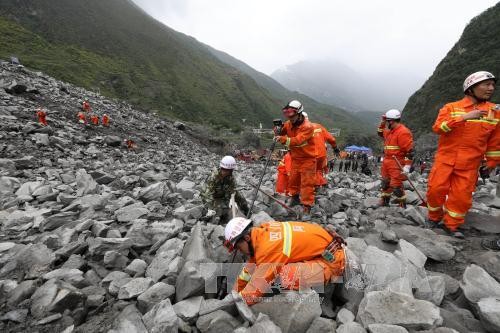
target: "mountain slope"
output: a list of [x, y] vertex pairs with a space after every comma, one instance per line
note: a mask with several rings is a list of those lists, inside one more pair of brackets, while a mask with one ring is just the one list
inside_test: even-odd
[[[464, 79], [473, 72], [484, 70], [492, 72], [496, 77], [500, 77], [500, 3], [497, 4], [473, 19], [464, 30], [462, 36], [436, 68], [432, 75], [419, 90], [411, 96], [403, 111], [403, 120], [413, 129], [417, 136], [431, 132], [431, 128], [440, 108], [446, 103], [463, 98], [462, 87]], [[500, 104], [500, 88], [498, 84], [492, 101]]]
[[269, 92], [257, 85], [253, 79], [216, 59], [205, 47], [194, 39], [177, 32], [154, 20], [129, 0], [84, 0], [80, 1], [64, 0], [39, 1], [33, 0], [5, 0], [0, 2], [0, 56], [5, 58], [13, 54], [19, 56], [22, 62], [31, 67], [40, 69], [57, 77], [88, 88], [99, 88], [105, 95], [124, 98], [143, 108], [155, 109], [161, 113], [188, 120], [209, 123], [227, 127], [238, 127], [240, 118], [246, 118], [250, 124], [272, 120], [271, 110], [277, 110], [281, 105]]
[[284, 87], [274, 79], [252, 68], [243, 62], [235, 58], [224, 52], [215, 49], [207, 45], [208, 50], [214, 54], [218, 59], [227, 64], [238, 69], [251, 77], [256, 81], [258, 85], [264, 88], [280, 101], [283, 105], [292, 99], [299, 99], [304, 105], [306, 110], [313, 121], [318, 121], [329, 127], [333, 127], [340, 128], [346, 132], [359, 134], [366, 133], [369, 128], [366, 122], [340, 108], [330, 105], [323, 104], [303, 94], [291, 91]]

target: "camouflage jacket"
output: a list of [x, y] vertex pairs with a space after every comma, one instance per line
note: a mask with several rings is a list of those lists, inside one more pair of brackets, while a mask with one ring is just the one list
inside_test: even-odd
[[248, 205], [245, 198], [236, 190], [237, 186], [236, 180], [232, 175], [224, 178], [220, 177], [218, 170], [215, 170], [207, 180], [203, 191], [201, 194], [203, 200], [211, 209], [222, 208], [229, 208], [229, 203], [232, 193], [235, 193], [235, 200], [241, 211], [245, 214], [248, 212]]

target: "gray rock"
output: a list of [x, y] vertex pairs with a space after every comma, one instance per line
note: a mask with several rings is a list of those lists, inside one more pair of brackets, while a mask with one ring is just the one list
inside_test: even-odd
[[442, 308], [440, 308], [440, 312], [443, 319], [443, 326], [455, 329], [456, 330], [461, 333], [476, 332], [484, 333], [485, 331], [479, 320], [476, 319], [472, 313], [468, 310], [459, 307], [454, 304], [445, 301]]
[[119, 209], [115, 212], [115, 218], [120, 222], [130, 222], [138, 219], [142, 217], [146, 216], [150, 213], [148, 209], [144, 207], [145, 206], [141, 203], [134, 203], [136, 204], [129, 205]]
[[42, 224], [41, 229], [44, 231], [50, 231], [60, 227], [69, 223], [75, 220], [77, 215], [78, 215], [78, 212], [75, 212], [69, 211], [67, 212], [63, 212], [52, 215], [49, 217], [45, 219], [45, 220]]
[[392, 280], [403, 277], [406, 273], [406, 269], [402, 262], [391, 253], [379, 249], [373, 246], [368, 246], [360, 258], [361, 264], [365, 265], [365, 282], [367, 283], [367, 287], [371, 290], [382, 290], [386, 284]]
[[32, 296], [36, 289], [37, 285], [35, 280], [27, 280], [22, 282], [16, 287], [8, 293], [7, 304], [10, 307], [14, 307], [26, 299]]
[[139, 277], [143, 276], [147, 267], [148, 266], [146, 262], [140, 259], [134, 259], [125, 269], [126, 273], [133, 277]]
[[346, 240], [349, 250], [353, 252], [358, 258], [362, 255], [368, 246], [365, 240], [361, 238], [349, 237]]
[[[268, 316], [262, 313], [260, 313], [255, 322], [249, 330], [250, 333], [259, 333], [263, 332], [270, 333], [280, 333], [283, 331], [273, 322], [272, 322]], [[316, 331], [314, 332], [318, 332], [320, 331]]]
[[98, 237], [94, 238], [89, 238], [87, 241], [89, 247], [89, 251], [91, 255], [104, 255], [108, 251], [113, 251], [111, 250], [117, 251], [123, 254], [128, 254], [128, 250], [132, 247], [132, 241], [127, 238], [105, 238]]
[[176, 300], [177, 302], [190, 297], [203, 295], [205, 291], [205, 282], [209, 283], [215, 279], [216, 279], [217, 268], [211, 260], [204, 259], [197, 261], [187, 261], [182, 268], [178, 276], [176, 284]]
[[399, 239], [394, 231], [389, 229], [388, 229], [381, 231], [381, 237], [382, 241], [390, 243], [398, 243], [399, 241]]
[[378, 190], [381, 184], [381, 182], [380, 180], [376, 180], [376, 181], [368, 183], [365, 183], [364, 186], [365, 190], [368, 191]]
[[253, 222], [255, 226], [259, 226], [260, 224], [272, 221], [274, 221], [275, 220], [271, 217], [265, 212], [264, 211], [260, 211], [260, 212], [251, 215], [251, 219]]
[[366, 333], [366, 331], [359, 323], [355, 322], [348, 322], [350, 323], [343, 324], [338, 327], [336, 331], [338, 333]]
[[97, 193], [98, 189], [98, 185], [91, 176], [87, 173], [85, 169], [80, 169], [76, 171], [77, 192], [77, 196], [82, 196], [84, 195]]
[[488, 332], [500, 332], [500, 297], [489, 297], [487, 298], [482, 298], [477, 304], [477, 310], [482, 323], [485, 328]]
[[178, 317], [185, 321], [189, 323], [194, 324], [198, 316], [203, 298], [204, 297], [199, 296], [186, 299], [177, 303], [173, 305], [174, 310]]
[[149, 311], [143, 316], [143, 321], [146, 326], [147, 330], [151, 333], [174, 333], [178, 332], [178, 319], [175, 312], [173, 307], [169, 299], [165, 299], [157, 304]]
[[20, 251], [16, 253], [11, 262], [0, 269], [0, 278], [13, 273], [19, 274], [23, 274], [24, 279], [32, 279], [37, 278], [41, 275], [49, 271], [51, 265], [56, 259], [54, 253], [43, 244], [35, 244], [23, 247]]
[[492, 276], [498, 281], [500, 281], [500, 252], [488, 251], [478, 256], [473, 256], [471, 260], [474, 263], [482, 267]]
[[373, 291], [367, 293], [360, 305], [357, 316], [357, 321], [362, 323], [365, 328], [372, 324], [378, 323], [402, 326], [408, 329], [430, 329], [441, 325], [443, 321], [438, 307], [428, 301], [416, 300], [410, 296], [405, 294], [388, 291]]
[[34, 317], [39, 319], [42, 318], [51, 312], [62, 312], [68, 309], [74, 309], [85, 299], [85, 295], [81, 293], [78, 289], [67, 283], [53, 279], [48, 281], [34, 292], [34, 293], [31, 297], [31, 313]]
[[476, 265], [472, 264], [467, 267], [464, 272], [460, 285], [462, 289], [467, 300], [472, 303], [477, 303], [480, 299], [484, 298], [493, 297], [500, 297], [500, 284], [492, 277], [482, 268]]
[[445, 281], [444, 277], [440, 276], [428, 276], [424, 283], [415, 291], [415, 298], [428, 301], [438, 306], [440, 305], [444, 297], [445, 293]]
[[139, 193], [138, 198], [144, 202], [156, 201], [161, 202], [163, 197], [167, 192], [168, 194], [168, 188], [165, 182], [160, 182], [151, 185], [145, 188], [141, 189]]
[[338, 323], [343, 324], [349, 323], [354, 321], [355, 317], [353, 313], [350, 311], [344, 308], [342, 308], [338, 313], [336, 319]]
[[367, 198], [363, 200], [363, 206], [366, 208], [378, 208], [380, 203], [380, 198], [374, 197], [367, 197]]
[[204, 206], [202, 205], [194, 206], [190, 205], [188, 206], [184, 205], [177, 208], [173, 211], [173, 214], [175, 218], [180, 219], [186, 221], [190, 219], [198, 220], [199, 219], [203, 216]]
[[298, 293], [291, 291], [283, 293], [263, 302], [255, 304], [251, 308], [256, 315], [263, 313], [269, 316], [274, 323], [279, 326], [284, 333], [291, 332], [306, 332], [315, 318], [321, 316], [321, 308], [318, 294], [314, 291]]
[[6, 313], [2, 316], [0, 317], [0, 321], [11, 321], [19, 323], [23, 323], [26, 319], [28, 314], [28, 309], [15, 309], [17, 310], [10, 311]]
[[408, 333], [408, 329], [407, 331], [404, 327], [394, 325], [380, 324], [372, 324], [368, 326], [368, 332], [371, 333]]
[[109, 135], [104, 138], [104, 143], [109, 146], [113, 147], [117, 147], [120, 146], [122, 141], [120, 137], [116, 136]]
[[175, 258], [177, 252], [173, 251], [167, 251], [159, 253], [155, 256], [150, 265], [147, 267], [145, 275], [147, 277], [151, 277], [155, 282], [160, 280], [170, 272], [173, 266], [171, 265]]
[[337, 326], [335, 321], [333, 320], [321, 317], [316, 317], [309, 328], [306, 332], [307, 333], [335, 333], [336, 331]]
[[83, 272], [78, 269], [59, 268], [43, 275], [44, 280], [56, 279], [65, 281], [76, 287], [82, 287], [86, 285], [85, 280], [83, 276]]
[[185, 244], [182, 253], [183, 260], [190, 261], [202, 259], [208, 259], [209, 257], [207, 242], [202, 230], [200, 223], [197, 223], [195, 227], [193, 228], [191, 236]]
[[395, 226], [393, 229], [400, 238], [404, 239], [419, 249], [427, 257], [437, 261], [447, 261], [451, 259], [455, 256], [455, 251], [452, 245], [447, 242], [454, 240], [447, 236], [442, 236], [436, 235], [433, 231], [413, 226]]
[[410, 220], [422, 226], [425, 225], [425, 217], [414, 207], [411, 206], [407, 207], [403, 213], [403, 217], [404, 216]]
[[129, 305], [125, 307], [115, 319], [113, 323], [113, 328], [107, 332], [109, 333], [149, 333], [144, 324], [142, 320], [141, 315], [134, 305]]
[[122, 269], [127, 265], [129, 258], [118, 252], [114, 251], [106, 251], [103, 258], [103, 262], [106, 268], [113, 268]]
[[184, 179], [176, 185], [176, 190], [180, 193], [183, 198], [187, 199], [191, 199], [194, 197], [195, 191], [194, 191], [196, 184], [190, 180]]
[[403, 256], [409, 260], [412, 264], [419, 268], [423, 268], [427, 259], [427, 258], [420, 250], [410, 243], [404, 240], [404, 239], [400, 239], [402, 240], [399, 240], [399, 248]]
[[171, 285], [161, 282], [157, 282], [159, 283], [154, 284], [137, 298], [137, 305], [139, 309], [142, 313], [148, 312], [154, 305], [161, 301], [165, 299], [170, 298], [175, 294], [175, 287]]
[[129, 299], [134, 298], [140, 295], [146, 291], [153, 284], [153, 280], [149, 278], [134, 278], [119, 288], [118, 299]]
[[221, 310], [216, 311], [206, 315], [200, 316], [196, 322], [196, 327], [203, 333], [229, 333], [234, 331], [237, 327], [241, 325], [240, 321], [235, 318], [226, 312]]

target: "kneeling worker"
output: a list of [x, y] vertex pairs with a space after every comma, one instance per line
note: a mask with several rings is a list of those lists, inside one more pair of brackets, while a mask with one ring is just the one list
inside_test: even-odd
[[298, 290], [321, 286], [336, 280], [343, 275], [345, 265], [344, 240], [334, 232], [327, 231], [319, 225], [303, 222], [268, 222], [254, 228], [251, 220], [240, 217], [236, 217], [229, 221], [225, 228], [225, 245], [231, 253], [235, 248], [250, 258], [239, 275], [235, 288], [248, 305], [259, 303], [263, 295], [269, 292], [276, 278], [279, 278], [281, 288], [289, 290]]

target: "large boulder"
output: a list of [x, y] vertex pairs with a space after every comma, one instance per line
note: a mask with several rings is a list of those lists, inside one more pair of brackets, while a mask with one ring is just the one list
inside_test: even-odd
[[431, 302], [415, 299], [410, 295], [388, 291], [373, 291], [367, 293], [365, 297], [360, 304], [357, 316], [357, 321], [362, 323], [365, 328], [372, 324], [385, 324], [396, 325], [415, 330], [430, 329], [440, 326], [443, 321], [438, 307]]
[[483, 298], [494, 297], [500, 297], [500, 283], [498, 282], [492, 277], [482, 268], [474, 264], [467, 266], [464, 272], [460, 285], [464, 293], [464, 295], [469, 302], [473, 304], [476, 303]]
[[455, 251], [453, 247], [450, 243], [454, 239], [450, 237], [438, 235], [431, 230], [421, 228], [412, 226], [395, 226], [393, 229], [399, 238], [407, 241], [419, 249], [427, 257], [437, 261], [447, 261], [451, 259], [455, 256]]
[[85, 295], [76, 288], [70, 284], [56, 279], [51, 279], [35, 291], [31, 298], [31, 313], [34, 317], [39, 319], [45, 317], [51, 312], [59, 312], [61, 313], [68, 309], [71, 310], [77, 307], [82, 302], [85, 300]]
[[142, 189], [139, 192], [138, 198], [144, 202], [156, 201], [161, 202], [162, 202], [163, 198], [166, 193], [168, 193], [168, 186], [163, 182], [159, 182]]
[[77, 196], [81, 196], [89, 194], [93, 194], [98, 192], [98, 185], [94, 180], [91, 175], [88, 174], [85, 169], [80, 169], [76, 171], [77, 192]]
[[169, 299], [165, 299], [158, 303], [149, 311], [143, 316], [143, 321], [149, 333], [174, 333], [178, 332], [178, 318], [171, 303]]
[[251, 307], [256, 316], [260, 313], [266, 314], [284, 333], [293, 332], [306, 332], [314, 320], [321, 315], [321, 307], [318, 294], [313, 291], [297, 293], [299, 292], [289, 291], [291, 292], [285, 292], [272, 298], [256, 304]]
[[[115, 319], [113, 323], [112, 329], [107, 332], [110, 333], [125, 333], [123, 332], [132, 333], [149, 333], [145, 326], [143, 321], [141, 315], [135, 306], [132, 304], [125, 307]], [[160, 332], [159, 330], [154, 332]]]

